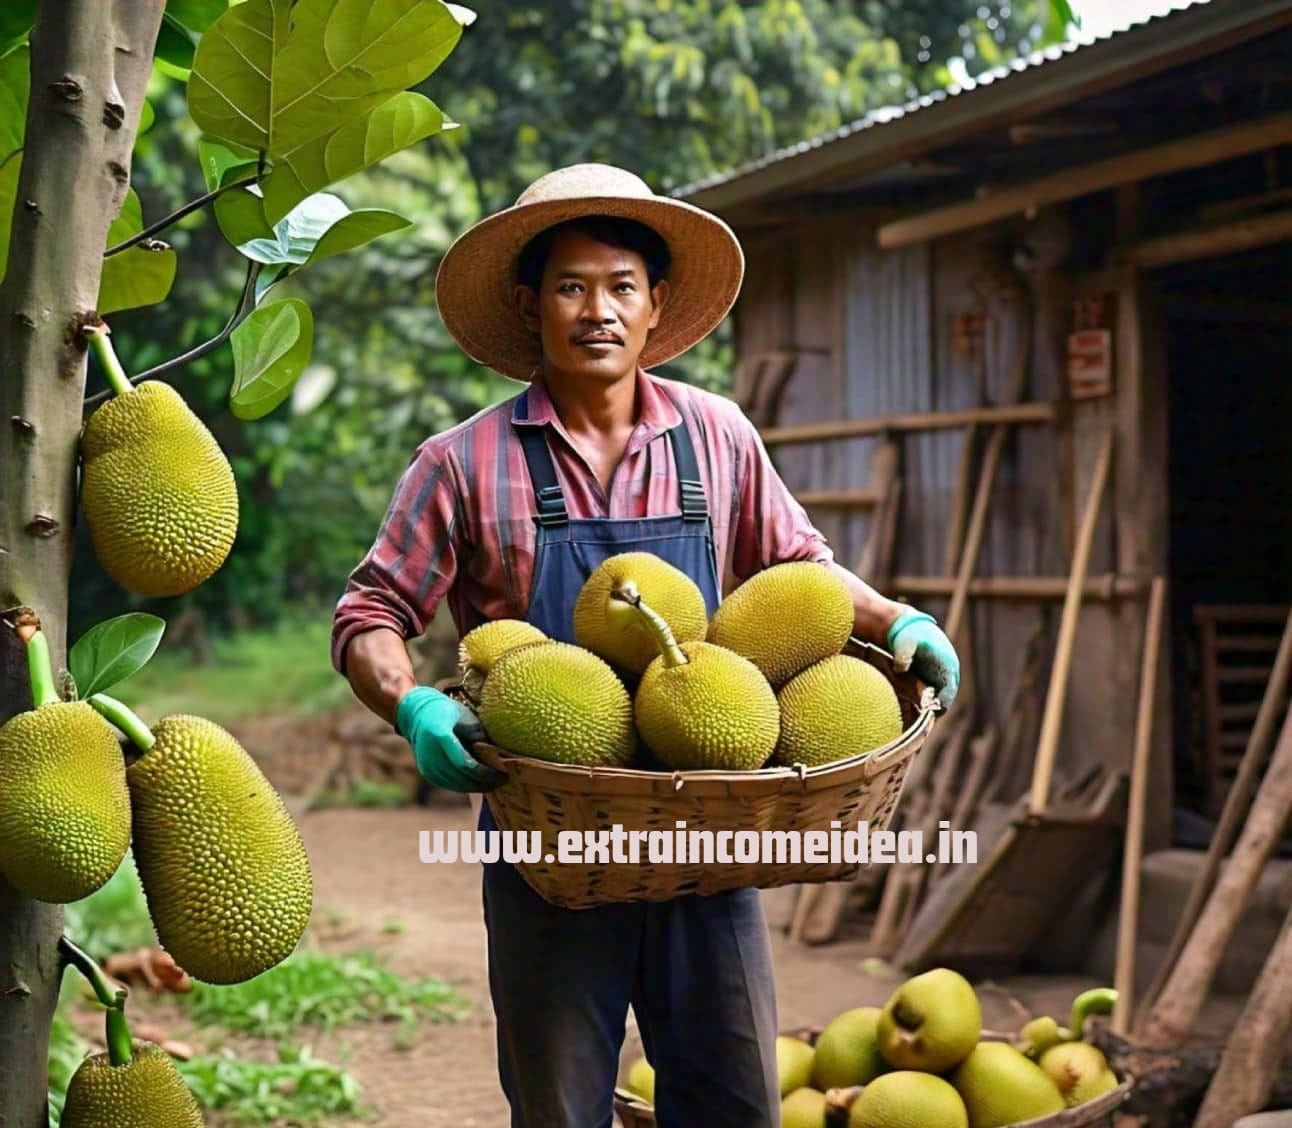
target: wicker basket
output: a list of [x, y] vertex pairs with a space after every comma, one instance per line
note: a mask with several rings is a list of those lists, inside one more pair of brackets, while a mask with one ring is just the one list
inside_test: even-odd
[[[826, 848], [808, 860], [801, 831], [857, 831], [860, 822], [869, 833], [888, 828], [913, 756], [924, 745], [934, 723], [933, 693], [912, 675], [895, 673], [888, 653], [854, 639], [844, 651], [872, 663], [889, 677], [901, 701], [905, 730], [899, 738], [871, 752], [812, 769], [779, 767], [745, 771], [662, 771], [564, 766], [508, 752], [489, 743], [476, 744], [472, 751], [482, 761], [506, 773], [508, 780], [485, 796], [498, 827], [504, 831], [541, 831], [543, 861], [516, 863], [525, 881], [548, 901], [571, 909], [617, 901], [660, 901], [691, 893], [708, 894], [740, 888], [823, 882], [852, 878], [862, 866], [830, 851], [830, 839], [817, 839]], [[561, 831], [666, 831], [675, 843], [683, 823], [687, 853], [682, 859], [651, 861], [645, 839], [637, 839], [638, 860], [629, 860], [559, 861], [558, 840]], [[723, 861], [693, 856], [692, 842], [722, 848], [716, 835], [692, 840], [691, 831], [796, 832], [770, 841], [780, 852], [763, 861]], [[726, 837], [724, 845], [730, 855], [750, 840]]]
[[[1081, 1105], [1053, 1114], [1016, 1123], [1007, 1128], [1087, 1128], [1094, 1125], [1111, 1123], [1112, 1112], [1127, 1099], [1134, 1085], [1134, 1079], [1127, 1075], [1120, 1079], [1117, 1088]], [[623, 1128], [657, 1128], [652, 1105], [639, 1096], [622, 1087], [615, 1087], [613, 1104], [614, 1110]], [[984, 1030], [980, 1039], [990, 1041], [1012, 1041], [1012, 1036], [1002, 1032]], [[786, 1032], [814, 1043], [820, 1028]]]

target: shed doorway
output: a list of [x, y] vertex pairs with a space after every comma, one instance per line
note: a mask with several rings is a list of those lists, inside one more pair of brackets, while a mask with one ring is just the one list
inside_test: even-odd
[[1180, 844], [1205, 847], [1243, 753], [1266, 686], [1292, 598], [1292, 285], [1292, 243], [1175, 266], [1155, 272], [1154, 285], [1164, 315], [1169, 466], [1169, 564], [1171, 578], [1176, 839]]

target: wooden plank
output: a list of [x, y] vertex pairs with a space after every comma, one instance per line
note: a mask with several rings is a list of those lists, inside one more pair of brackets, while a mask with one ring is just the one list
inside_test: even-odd
[[1031, 788], [1030, 810], [1034, 815], [1044, 812], [1048, 803], [1050, 781], [1057, 752], [1067, 694], [1068, 681], [1084, 582], [1103, 495], [1110, 470], [1114, 444], [1114, 432], [1110, 427], [1105, 433], [1079, 529], [1069, 586], [1062, 613], [1052, 675], [1044, 711]]
[[884, 497], [879, 491], [867, 488], [861, 489], [837, 489], [805, 490], [795, 493], [796, 500], [805, 507], [812, 506], [853, 509], [870, 509], [879, 505]]
[[1113, 258], [1136, 266], [1150, 268], [1221, 256], [1292, 239], [1292, 210], [1238, 220], [1214, 227], [1159, 236], [1132, 244], [1120, 251], [1112, 251]]
[[1214, 164], [1292, 142], [1292, 113], [1280, 113], [1198, 134], [1079, 166], [1065, 169], [1027, 183], [1003, 187], [985, 195], [884, 224], [876, 231], [879, 248], [892, 249], [977, 227], [1048, 204], [1052, 204], [1153, 177]]
[[1129, 1033], [1134, 991], [1134, 976], [1139, 913], [1141, 866], [1153, 718], [1153, 705], [1157, 682], [1165, 595], [1165, 580], [1156, 576], [1151, 586], [1145, 626], [1126, 833], [1126, 842], [1123, 854], [1121, 900], [1118, 922], [1114, 982], [1118, 994], [1112, 1018], [1113, 1031], [1122, 1035]]
[[[1062, 600], [1070, 588], [1070, 577], [1056, 576], [990, 576], [973, 578], [969, 586], [969, 595], [979, 597], [1033, 601]], [[1094, 577], [1087, 576], [1079, 589], [1083, 599], [1105, 601], [1136, 597], [1143, 594], [1147, 586], [1146, 581], [1134, 577], [1108, 574]], [[890, 591], [907, 596], [950, 596], [954, 590], [954, 581], [947, 577], [898, 575], [890, 580]]]
[[765, 429], [761, 435], [764, 445], [768, 446], [874, 436], [896, 431], [909, 432], [926, 432], [960, 428], [976, 423], [1011, 423], [1038, 425], [1052, 424], [1059, 413], [1055, 404], [1042, 402], [941, 411], [898, 414], [790, 425]]

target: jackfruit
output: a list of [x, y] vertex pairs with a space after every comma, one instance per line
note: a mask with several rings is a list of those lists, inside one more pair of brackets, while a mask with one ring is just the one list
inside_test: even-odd
[[1063, 1111], [1066, 1103], [1058, 1088], [1039, 1066], [1007, 1042], [984, 1042], [977, 1044], [964, 1060], [950, 1073], [948, 1078], [962, 1098], [969, 1115], [969, 1128], [998, 1128]]
[[477, 715], [491, 742], [508, 751], [556, 763], [589, 766], [624, 766], [635, 754], [637, 745], [632, 716], [632, 703], [628, 691], [610, 666], [598, 656], [572, 643], [550, 641], [521, 646], [501, 656], [483, 683]]
[[839, 653], [848, 642], [856, 618], [850, 590], [841, 578], [826, 565], [805, 560], [773, 565], [744, 581], [721, 602], [709, 624], [705, 640], [738, 653], [755, 664], [775, 689], [817, 661]]
[[157, 1044], [134, 1039], [132, 1060], [122, 1065], [113, 1065], [107, 1052], [93, 1054], [82, 1061], [69, 1081], [60, 1122], [61, 1128], [202, 1128], [205, 1122], [200, 1107], [167, 1053]]
[[624, 1087], [650, 1104], [654, 1102], [655, 1071], [648, 1059], [643, 1056], [636, 1059], [630, 1067]]
[[890, 681], [876, 668], [864, 660], [841, 654], [825, 658], [790, 679], [777, 694], [781, 715], [781, 732], [774, 758], [778, 764], [814, 767], [870, 752], [898, 738], [903, 730], [902, 708]]
[[1119, 1083], [1101, 1050], [1092, 1044], [1080, 1041], [1070, 1041], [1053, 1045], [1041, 1054], [1038, 1065], [1055, 1084], [1063, 1096], [1068, 1108], [1084, 1103], [1116, 1088]]
[[213, 984], [243, 983], [278, 964], [293, 952], [312, 914], [313, 879], [303, 842], [287, 808], [255, 762], [230, 734], [208, 719], [177, 714], [161, 719], [152, 730], [156, 743], [126, 770], [134, 814], [134, 857], [158, 939], [178, 964], [194, 978]]
[[609, 557], [593, 570], [580, 590], [573, 611], [574, 641], [595, 653], [620, 670], [638, 678], [659, 653], [654, 637], [630, 604], [612, 594], [617, 590], [638, 596], [666, 620], [677, 642], [703, 641], [709, 622], [703, 594], [691, 578], [674, 566], [649, 552], [630, 552]]
[[867, 1084], [887, 1068], [879, 1052], [876, 1037], [877, 1023], [881, 1013], [878, 1007], [861, 1006], [843, 1012], [828, 1023], [817, 1038], [810, 1084], [815, 1088], [823, 1091], [833, 1088]]
[[813, 1046], [800, 1038], [784, 1035], [778, 1035], [775, 1042], [778, 1079], [782, 1098], [795, 1090], [809, 1085], [812, 1072], [814, 1052]]
[[83, 899], [105, 884], [117, 870], [131, 842], [131, 813], [123, 752], [114, 729], [86, 703], [54, 701], [15, 715], [0, 728], [0, 871], [15, 888], [28, 897], [52, 903], [67, 903]]
[[752, 662], [720, 646], [702, 641], [677, 644], [666, 621], [640, 598], [634, 605], [650, 626], [660, 653], [645, 670], [634, 697], [634, 717], [639, 735], [661, 763], [676, 770], [753, 770], [765, 764], [774, 750], [779, 732], [779, 714], [775, 694], [765, 677]]
[[978, 1042], [982, 1025], [981, 1006], [973, 987], [961, 974], [949, 968], [936, 968], [906, 980], [890, 995], [877, 1022], [876, 1038], [879, 1049], [885, 1060], [899, 1069], [928, 1071], [939, 1074], [963, 1061]]
[[931, 1073], [903, 1070], [882, 1075], [866, 1085], [849, 1109], [848, 1128], [972, 1128], [961, 1096], [946, 1080]]
[[136, 388], [117, 395], [97, 409], [86, 422], [81, 440], [83, 460], [81, 504], [97, 560], [117, 584], [135, 594], [152, 597], [175, 596], [196, 588], [218, 570], [228, 556], [237, 533], [239, 506], [234, 472], [216, 440], [175, 389], [158, 381], [146, 381]]
[[482, 683], [500, 656], [520, 646], [549, 640], [544, 632], [524, 620], [502, 619], [483, 623], [465, 634], [459, 643], [458, 670], [464, 689], [471, 700], [478, 703]]
[[826, 1128], [827, 1101], [824, 1093], [808, 1087], [801, 1087], [784, 1096], [781, 1105], [781, 1116], [782, 1128]]

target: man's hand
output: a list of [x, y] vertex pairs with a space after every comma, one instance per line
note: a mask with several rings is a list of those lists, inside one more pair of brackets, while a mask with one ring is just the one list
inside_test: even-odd
[[504, 775], [474, 759], [467, 750], [466, 744], [485, 739], [485, 733], [474, 713], [433, 687], [416, 686], [402, 696], [396, 709], [395, 728], [411, 744], [419, 774], [429, 782], [447, 790], [459, 792], [482, 792], [490, 790], [505, 779]]
[[933, 687], [943, 711], [951, 707], [958, 691], [960, 676], [959, 659], [950, 640], [931, 615], [912, 609], [901, 614], [890, 627], [887, 636], [888, 648], [893, 652], [895, 668], [900, 672], [910, 669], [925, 683]]

